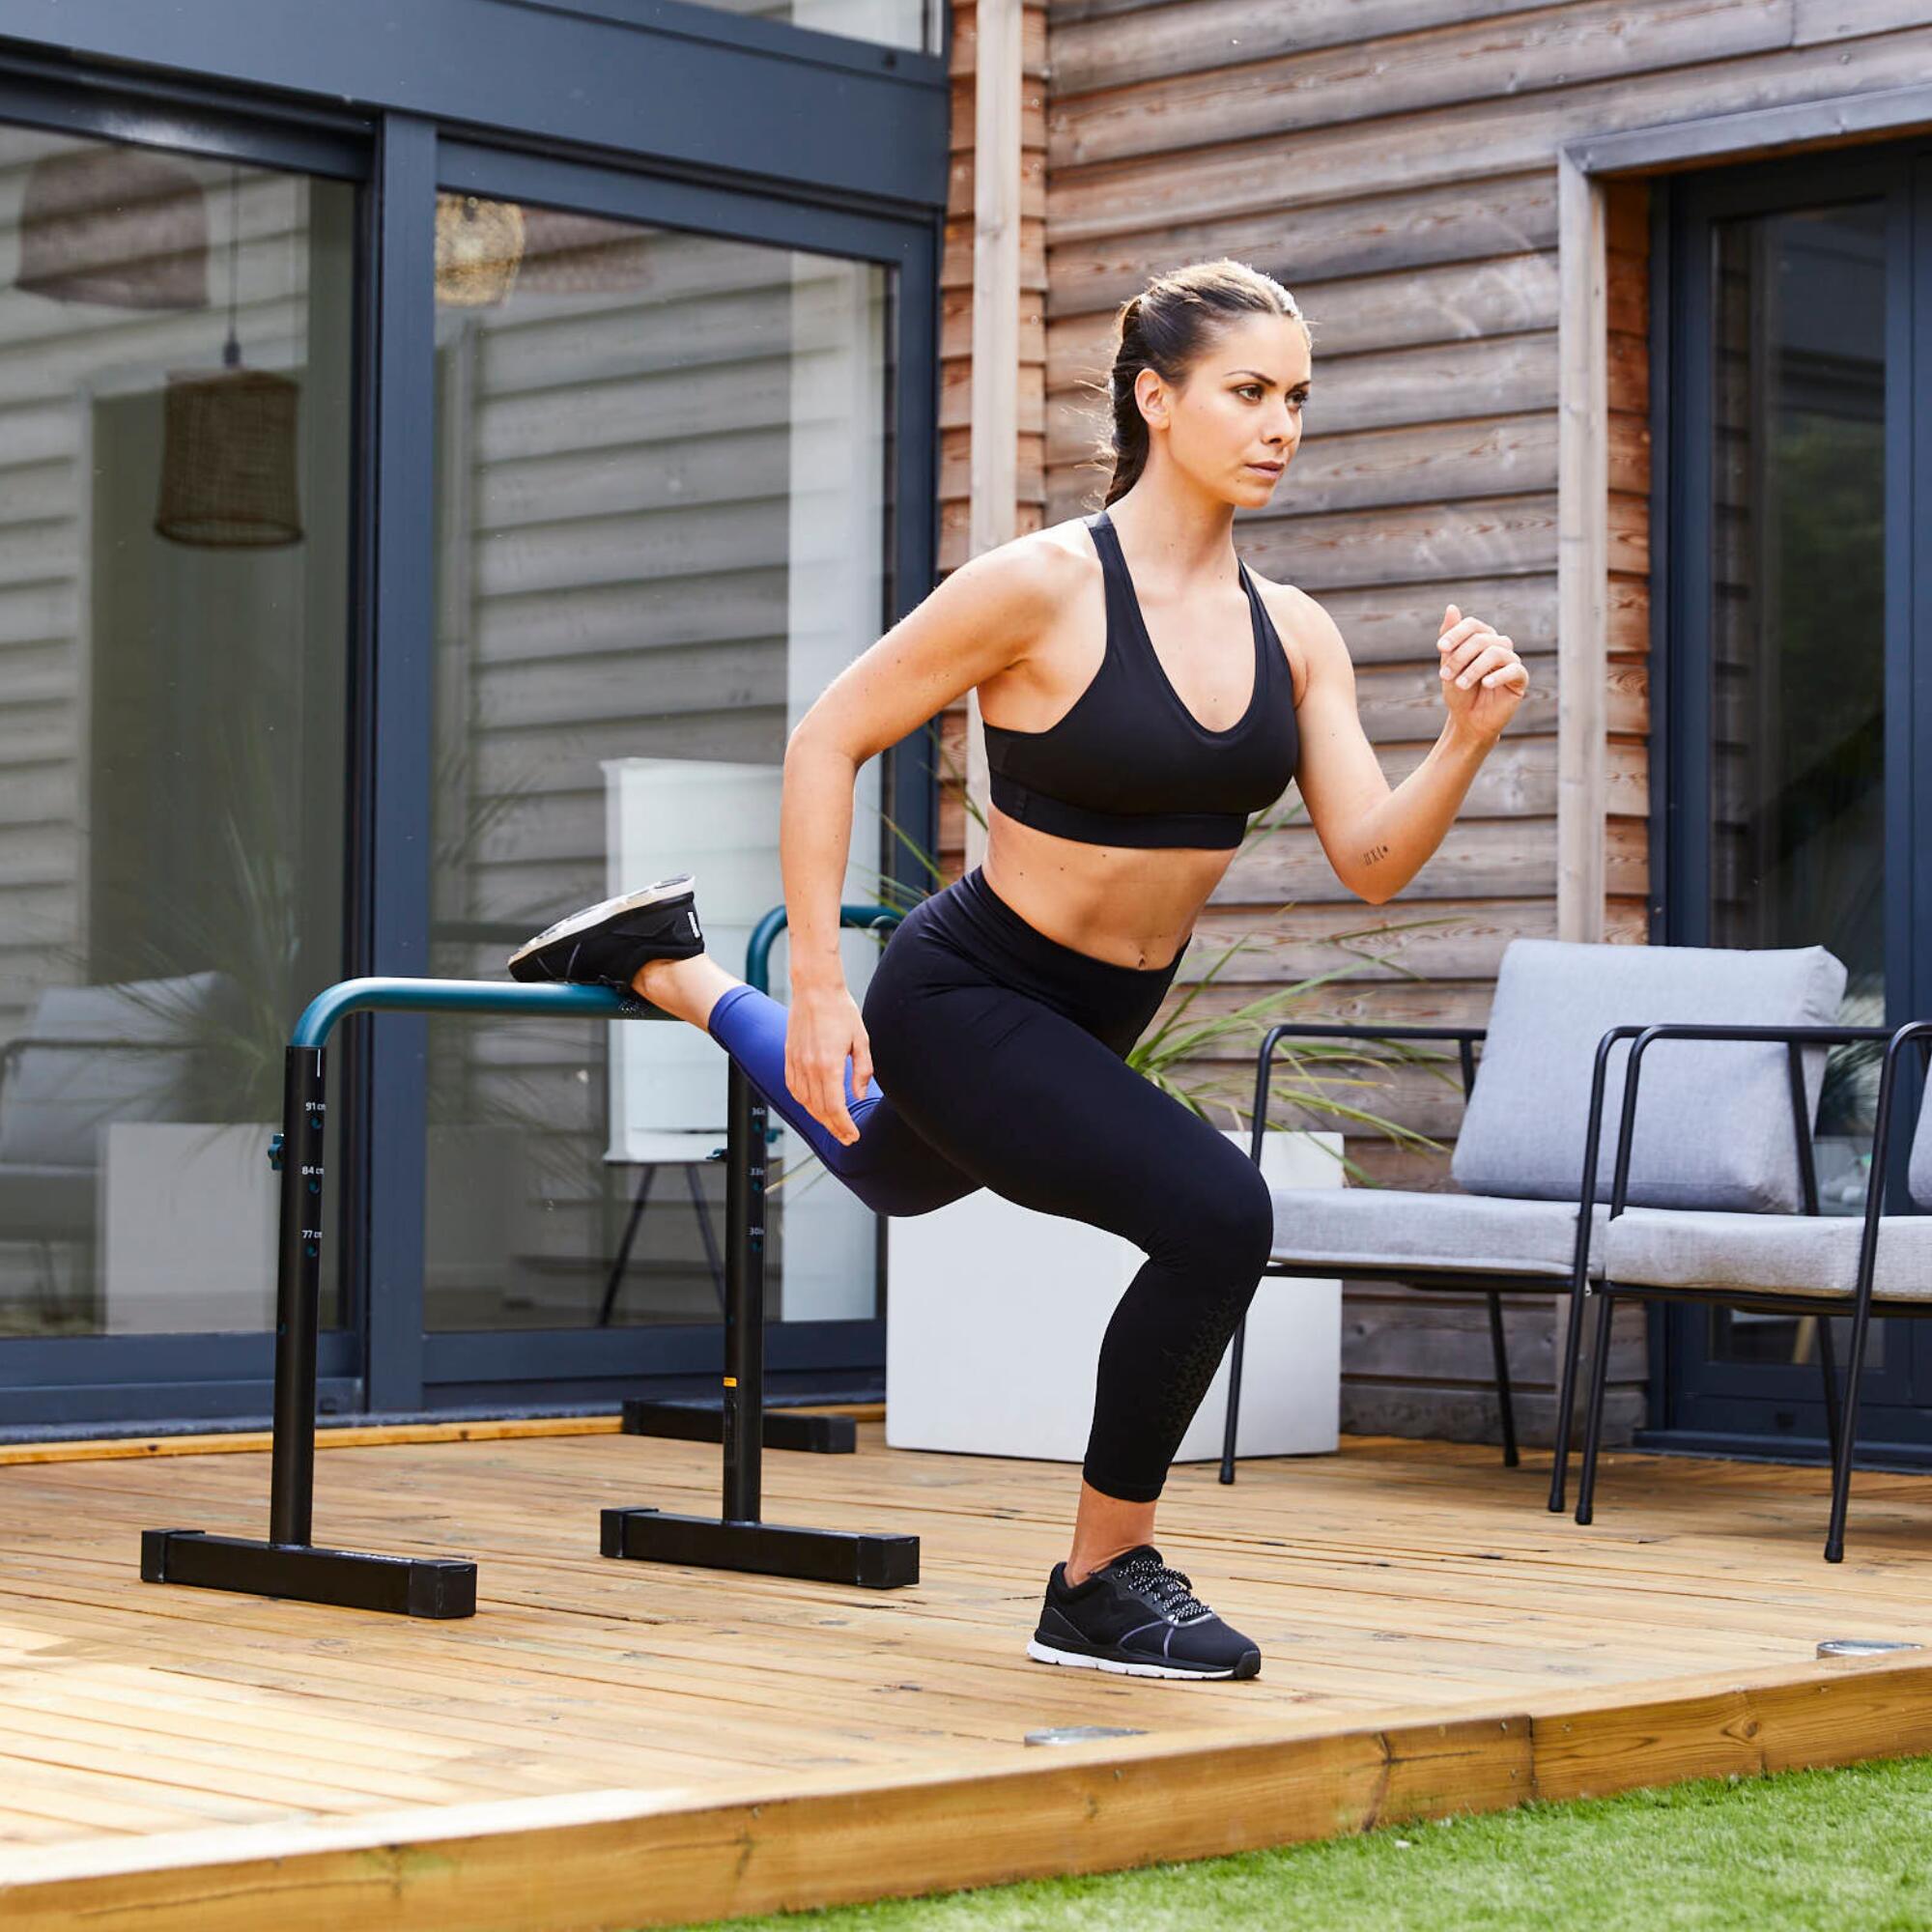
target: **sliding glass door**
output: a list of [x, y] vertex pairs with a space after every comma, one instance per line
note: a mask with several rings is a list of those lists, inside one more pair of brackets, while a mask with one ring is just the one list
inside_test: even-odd
[[[349, 745], [361, 150], [201, 119], [171, 146], [87, 133], [49, 123], [0, 119], [0, 1424], [129, 1413], [201, 1414], [266, 1398], [272, 1313], [273, 1179], [264, 1155], [280, 1109], [281, 1048], [299, 1005], [345, 972], [351, 775]], [[355, 1372], [357, 1350], [333, 1244], [325, 1273], [323, 1381], [332, 1396]]]
[[[902, 267], [882, 229], [474, 150], [445, 147], [437, 195], [432, 823], [427, 938], [432, 972], [496, 979], [522, 939], [578, 904], [692, 870], [710, 951], [741, 974], [754, 926], [783, 899], [778, 851], [781, 771], [788, 733], [836, 673], [892, 624], [895, 606]], [[724, 1057], [687, 1026], [447, 1022], [429, 1026], [424, 1085], [424, 1382], [430, 1401], [476, 1403], [514, 1384], [598, 1400], [715, 1365], [723, 1301]], [[869, 1378], [883, 1346], [878, 1224], [781, 1128], [775, 1142], [767, 1272], [772, 1369]], [[860, 771], [845, 903], [896, 896], [904, 860], [883, 758]], [[862, 995], [877, 944], [857, 932], [844, 939], [848, 982]], [[786, 994], [783, 942], [772, 952], [772, 992]]]

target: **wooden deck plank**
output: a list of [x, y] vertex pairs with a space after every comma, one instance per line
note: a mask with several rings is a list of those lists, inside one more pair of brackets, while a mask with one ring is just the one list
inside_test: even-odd
[[[793, 1763], [820, 1757], [844, 1763], [867, 1740], [829, 1722], [821, 1726], [792, 1724], [775, 1717], [756, 1737], [734, 1739], [716, 1718], [680, 1710], [675, 1694], [645, 1693], [622, 1674], [609, 1682], [590, 1672], [483, 1675], [468, 1662], [445, 1662], [440, 1668], [410, 1669], [384, 1662], [378, 1646], [370, 1644], [350, 1655], [323, 1656], [293, 1650], [277, 1652], [278, 1664], [291, 1681], [325, 1686], [343, 1683], [378, 1689], [391, 1704], [428, 1714], [432, 1727], [445, 1701], [491, 1709], [510, 1718], [529, 1712], [545, 1692], [554, 1706], [594, 1702], [626, 1713], [602, 1722], [591, 1717], [571, 1724], [572, 1732], [601, 1735], [627, 1722], [649, 1722], [656, 1736], [683, 1746], [683, 1774], [700, 1775], [753, 1763]], [[164, 1639], [150, 1647], [172, 1660], [191, 1660], [204, 1669], [240, 1668], [231, 1646], [215, 1634], [200, 1648], [181, 1639]], [[130, 1642], [142, 1640], [132, 1624], [118, 1625]], [[710, 1743], [710, 1750], [696, 1749], [699, 1741]]]
[[160, 1833], [212, 1825], [284, 1820], [292, 1816], [292, 1807], [261, 1800], [185, 1790], [150, 1788], [140, 1776], [133, 1752], [128, 1752], [116, 1772], [103, 1772], [19, 1758], [0, 1748], [0, 1789], [5, 1791], [9, 1804], [50, 1820], [66, 1821], [70, 1836], [90, 1832]]
[[25, 1810], [0, 1808], [0, 1841], [21, 1844], [48, 1843], [69, 1838], [71, 1834], [71, 1826], [66, 1818], [40, 1814]]
[[158, 1707], [153, 1699], [126, 1700], [0, 1694], [0, 1730], [15, 1747], [136, 1749], [150, 1766], [168, 1770], [165, 1783], [206, 1788], [195, 1768], [211, 1764], [222, 1770], [242, 1762], [251, 1766], [250, 1795], [267, 1795], [276, 1783], [298, 1787], [280, 1792], [283, 1803], [315, 1808], [308, 1787], [332, 1798], [378, 1799], [410, 1804], [469, 1802], [497, 1795], [498, 1776], [488, 1754], [420, 1748], [415, 1764], [398, 1763], [392, 1748], [346, 1747], [304, 1723], [297, 1740], [284, 1731], [216, 1722], [204, 1711], [193, 1712], [190, 1725], [178, 1701], [174, 1708]]
[[[451, 1692], [516, 1711], [527, 1707], [538, 1688], [566, 1698], [587, 1687], [630, 1702], [658, 1724], [673, 1729], [687, 1719], [695, 1736], [715, 1739], [727, 1726], [730, 1711], [743, 1707], [762, 1736], [800, 1743], [850, 1731], [851, 1694], [835, 1690], [817, 1696], [831, 1716], [792, 1725], [770, 1713], [774, 1690], [788, 1707], [808, 1679], [804, 1665], [759, 1664], [766, 1701], [740, 1683], [743, 1646], [724, 1632], [710, 1642], [708, 1668], [688, 1674], [685, 1688], [668, 1681], [664, 1652], [608, 1642], [560, 1646], [545, 1638], [533, 1617], [527, 1631], [486, 1646], [486, 1653], [459, 1667], [392, 1655], [387, 1634], [370, 1634], [351, 1657], [290, 1649], [281, 1660], [318, 1678], [338, 1676], [381, 1686], [397, 1698], [420, 1697], [430, 1709]], [[78, 1588], [65, 1605], [27, 1606], [0, 1590], [0, 1617], [75, 1628], [79, 1618], [92, 1631], [137, 1633], [139, 1613], [92, 1603]], [[189, 1615], [143, 1642], [149, 1658], [234, 1662], [233, 1622], [204, 1633]], [[876, 1661], [867, 1680], [848, 1662], [846, 1674], [854, 1684], [881, 1685]]]
[[[923, 1538], [922, 1581], [891, 1593], [601, 1558], [596, 1512], [615, 1502], [716, 1513], [717, 1447], [602, 1433], [341, 1446], [320, 1468], [317, 1533], [342, 1547], [476, 1557], [479, 1616], [440, 1625], [139, 1582], [139, 1530], [180, 1524], [259, 1535], [268, 1476], [260, 1452], [0, 1465], [0, 1888], [8, 1923], [224, 1927], [226, 1886], [281, 1925], [537, 1926], [621, 1897], [613, 1925], [875, 1895], [884, 1873], [913, 1889], [1233, 1849], [1220, 1812], [1234, 1803], [1255, 1843], [1630, 1783], [1932, 1747], [1932, 1650], [1869, 1667], [1815, 1661], [1819, 1637], [1861, 1634], [1931, 1645], [1932, 1481], [1861, 1476], [1845, 1565], [1822, 1563], [1826, 1471], [1623, 1456], [1605, 1462], [1599, 1522], [1584, 1529], [1543, 1509], [1547, 1456], [1507, 1471], [1488, 1448], [1351, 1438], [1335, 1457], [1248, 1460], [1232, 1487], [1207, 1463], [1175, 1469], [1162, 1503], [1161, 1548], [1264, 1651], [1264, 1676], [1247, 1684], [1172, 1684], [1043, 1669], [1023, 1657], [1046, 1571], [1065, 1548], [1078, 1471], [1065, 1464], [887, 1450], [878, 1421], [862, 1421], [857, 1458], [768, 1457], [764, 1510], [770, 1520], [904, 1530]], [[1142, 1734], [1063, 1751], [1027, 1750], [1023, 1733], [1049, 1724], [1121, 1724]]]
[[[1539, 1737], [1553, 1727], [1520, 1717], [1474, 1719], [1272, 1739], [1235, 1735], [1219, 1746], [1075, 1747], [1017, 1769], [976, 1775], [909, 1771], [889, 1786], [866, 1788], [848, 1778], [800, 1780], [712, 1801], [615, 1792], [254, 1832], [185, 1833], [134, 1846], [31, 1848], [16, 1856], [9, 1923], [43, 1932], [84, 1911], [95, 1925], [184, 1925], [231, 1932], [256, 1924], [270, 1895], [287, 1932], [338, 1925], [477, 1932], [489, 1927], [673, 1922], [720, 1910], [755, 1911], [1160, 1859], [1198, 1858], [1384, 1823], [1511, 1804], [1537, 1787]], [[1784, 1698], [1801, 1673], [1778, 1682], [1717, 1691], [1704, 1680], [1680, 1681], [1675, 1696], [1657, 1700], [1647, 1720], [1671, 1739], [1700, 1719], [1727, 1738], [1741, 1728], [1816, 1763], [1816, 1739], [1783, 1737]], [[1932, 1666], [1887, 1662], [1842, 1667], [1886, 1678], [1864, 1697], [1887, 1747], [1910, 1747], [1924, 1731], [1892, 1721], [1898, 1710], [1932, 1711]], [[1606, 1762], [1581, 1790], [1616, 1789], [1644, 1779], [1654, 1759], [1639, 1754]]]
[[[277, 1667], [213, 1656], [169, 1662], [128, 1687], [130, 1694], [146, 1695], [154, 1679], [190, 1687], [195, 1697], [216, 1707], [223, 1696], [241, 1697], [313, 1735], [317, 1728], [395, 1736], [399, 1718], [417, 1710], [434, 1712], [434, 1730], [406, 1735], [417, 1749], [433, 1749], [454, 1741], [491, 1750], [499, 1767], [538, 1755], [545, 1732], [568, 1734], [570, 1763], [608, 1781], [656, 1784], [724, 1776], [744, 1767], [743, 1752], [685, 1752], [639, 1741], [639, 1717], [592, 1717], [541, 1698], [485, 1700], [455, 1693], [440, 1698], [398, 1696], [393, 1686], [349, 1670], [325, 1681], [294, 1661]], [[794, 1753], [770, 1752], [768, 1763], [797, 1762]]]
[[[1451, 1611], [1466, 1611], [1475, 1600], [1470, 1584], [1450, 1578], [1444, 1582], [1410, 1582], [1410, 1595], [1434, 1588], [1447, 1598]], [[1350, 1577], [1344, 1570], [1330, 1586], [1339, 1601], [1333, 1615], [1338, 1615], [1346, 1626], [1359, 1619], [1360, 1607]], [[1655, 1624], [1659, 1621], [1689, 1621], [1696, 1631], [1703, 1631], [1707, 1612], [1697, 1605], [1690, 1605], [1682, 1612], [1651, 1606], [1648, 1610], [1648, 1620]], [[668, 1660], [679, 1647], [677, 1638], [665, 1638], [660, 1632], [656, 1648], [666, 1661], [659, 1664], [659, 1669], [671, 1669]], [[1599, 1645], [1603, 1635], [1597, 1621], [1593, 1616], [1584, 1627], [1584, 1641]], [[1763, 1622], [1766, 1606], [1761, 1581], [1750, 1592], [1750, 1599], [1756, 1607], [1756, 1614]], [[1306, 1604], [1299, 1604], [1298, 1612], [1299, 1618], [1318, 1623], [1324, 1621], [1322, 1609], [1310, 1609]], [[810, 1632], [793, 1626], [785, 1634], [791, 1644], [800, 1644], [810, 1637]], [[999, 1616], [1004, 1621], [1012, 1615], [1011, 1592], [1005, 1592], [1006, 1601], [999, 1604]], [[831, 1667], [823, 1656], [813, 1656], [807, 1666], [816, 1673]], [[1808, 1629], [1808, 1611], [1817, 1600], [1804, 1600], [1804, 1609], [1798, 1612], [1801, 1629]], [[1549, 1627], [1549, 1618], [1540, 1619], [1551, 1636], [1561, 1641], [1561, 1633]], [[700, 1666], [712, 1661], [704, 1649], [695, 1653]], [[1478, 1570], [1478, 1565], [1467, 1563], [1462, 1567], [1467, 1573]], [[1555, 1524], [1556, 1536], [1561, 1536], [1568, 1524]], [[1508, 1660], [1502, 1656], [1500, 1645], [1496, 1663], [1507, 1663]], [[1320, 1561], [1326, 1564], [1334, 1553], [1323, 1553]], [[954, 1621], [962, 1621], [958, 1612], [958, 1605], [954, 1605]], [[1355, 1522], [1349, 1522], [1349, 1532], [1354, 1532]], [[1699, 1569], [1710, 1568], [1707, 1561]], [[584, 1559], [593, 1565], [597, 1559]], [[1488, 1577], [1482, 1580], [1488, 1589]], [[1422, 1630], [1413, 1634], [1427, 1634]], [[717, 1580], [711, 1580], [716, 1587]]]
[[[759, 1634], [773, 1647], [761, 1659], [758, 1684], [733, 1683], [731, 1646], [759, 1626], [757, 1619], [744, 1618], [729, 1634], [686, 1638], [655, 1629], [643, 1653], [622, 1633], [594, 1629], [564, 1643], [538, 1633], [511, 1636], [522, 1668], [573, 1677], [595, 1665], [597, 1654], [620, 1644], [634, 1661], [648, 1661], [654, 1694], [662, 1694], [668, 1716], [683, 1691], [698, 1698], [700, 1724], [724, 1726], [742, 1709], [762, 1731], [770, 1731], [769, 1691], [781, 1686], [787, 1710], [819, 1709], [828, 1721], [850, 1714], [850, 1688], [876, 1685], [876, 1650], [806, 1653], [806, 1634], [767, 1625]], [[1295, 1656], [1335, 1673], [1353, 1656], [1366, 1672], [1438, 1679], [1449, 1688], [1493, 1680], [1499, 1671], [1561, 1669], [1533, 1616], [1510, 1632], [1510, 1643], [1485, 1620], [1489, 1634], [1470, 1635], [1466, 1606], [1459, 1622], [1453, 1581], [1435, 1587], [1449, 1601], [1435, 1617], [1384, 1619], [1363, 1632], [1360, 1599], [1343, 1580], [1326, 1592], [1333, 1604], [1311, 1603], [1303, 1590], [1286, 1608], [1300, 1628], [1273, 1640], [1296, 1643]], [[940, 1640], [922, 1646], [924, 1656], [945, 1663], [964, 1689], [953, 1697], [937, 1693], [923, 1706], [928, 1718], [954, 1701], [1000, 1713], [1013, 1703], [1030, 1710], [1034, 1694], [1023, 1679], [1016, 1687], [1007, 1662], [985, 1657], [983, 1637], [971, 1644]], [[1669, 1626], [1636, 1617], [1619, 1617], [1619, 1649], [1600, 1659], [1594, 1674], [1626, 1675], [1666, 1640], [1686, 1663], [1736, 1655], [1736, 1639], [1690, 1640], [1691, 1625]], [[1372, 1646], [1414, 1639], [1431, 1644], [1426, 1655], [1411, 1662], [1378, 1654]], [[1604, 1638], [1558, 1632], [1556, 1648], [1577, 1653], [1603, 1652]], [[1493, 1614], [1510, 1615], [1506, 1588], [1495, 1585]], [[1794, 1650], [1785, 1644], [1768, 1649], [1768, 1661], [1788, 1661]], [[99, 1601], [78, 1588], [67, 1600], [69, 1617], [77, 1601]], [[364, 1668], [383, 1672], [386, 1667], [365, 1649]], [[814, 1686], [814, 1676], [829, 1679], [832, 1689]]]

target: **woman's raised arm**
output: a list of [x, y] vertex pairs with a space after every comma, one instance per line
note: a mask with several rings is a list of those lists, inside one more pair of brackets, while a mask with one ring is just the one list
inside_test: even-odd
[[1370, 904], [1382, 904], [1409, 882], [1440, 845], [1474, 778], [1527, 689], [1527, 674], [1510, 639], [1480, 619], [1448, 605], [1436, 641], [1446, 715], [1438, 737], [1418, 766], [1391, 789], [1359, 719], [1352, 664], [1341, 634], [1326, 611], [1304, 592], [1293, 591], [1290, 604], [1310, 665], [1299, 711], [1301, 753], [1295, 780], [1314, 828], [1340, 882]]

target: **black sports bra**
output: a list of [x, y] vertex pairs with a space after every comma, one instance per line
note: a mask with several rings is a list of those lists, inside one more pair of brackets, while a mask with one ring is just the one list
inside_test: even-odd
[[1295, 773], [1299, 745], [1291, 668], [1274, 627], [1243, 564], [1236, 565], [1251, 607], [1256, 664], [1251, 700], [1244, 716], [1226, 730], [1209, 730], [1189, 711], [1162, 668], [1147, 631], [1113, 523], [1104, 508], [1084, 519], [1100, 557], [1105, 584], [1106, 635], [1102, 665], [1068, 711], [1044, 731], [1020, 731], [983, 723], [993, 803], [1013, 819], [1069, 839], [1119, 846], [1229, 848], [1239, 845], [1250, 814], [1275, 803]]

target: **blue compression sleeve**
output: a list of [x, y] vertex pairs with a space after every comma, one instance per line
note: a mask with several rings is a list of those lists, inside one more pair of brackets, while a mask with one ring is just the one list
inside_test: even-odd
[[[729, 989], [714, 1006], [706, 1029], [745, 1071], [774, 1110], [802, 1134], [832, 1172], [838, 1174], [859, 1145], [845, 1146], [791, 1094], [785, 1082], [784, 1067], [788, 1009], [748, 983]], [[864, 1097], [855, 1094], [850, 1056], [844, 1066], [844, 1091], [848, 1112], [863, 1137], [866, 1121], [883, 1096], [876, 1079], [870, 1080]]]

